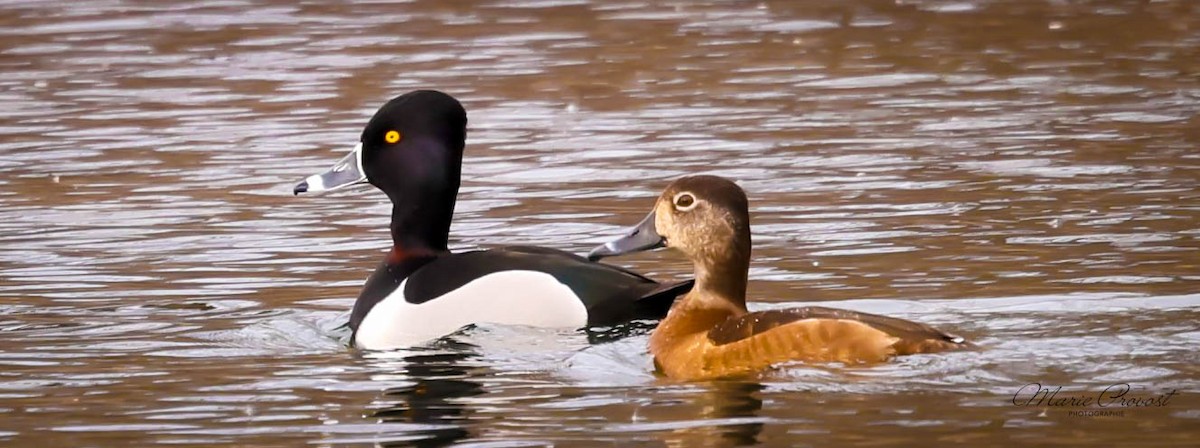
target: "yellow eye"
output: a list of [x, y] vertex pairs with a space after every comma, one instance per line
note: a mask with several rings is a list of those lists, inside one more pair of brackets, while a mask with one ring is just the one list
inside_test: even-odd
[[393, 144], [398, 142], [402, 138], [399, 132], [394, 130], [390, 130], [385, 134], [384, 138], [387, 143]]

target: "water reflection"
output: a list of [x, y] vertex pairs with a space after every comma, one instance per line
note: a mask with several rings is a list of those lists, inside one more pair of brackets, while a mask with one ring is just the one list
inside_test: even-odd
[[405, 367], [397, 373], [409, 378], [414, 384], [384, 390], [382, 397], [375, 402], [392, 402], [369, 413], [369, 417], [378, 419], [382, 422], [401, 422], [437, 425], [437, 427], [420, 431], [407, 440], [392, 440], [381, 442], [385, 446], [401, 446], [434, 447], [447, 446], [472, 435], [464, 421], [470, 417], [471, 411], [462, 399], [486, 394], [482, 384], [468, 379], [489, 376], [487, 367], [478, 366], [468, 367], [462, 363], [475, 357], [467, 352], [456, 352], [424, 355], [405, 356], [402, 360]]
[[[599, 344], [616, 341], [634, 336], [645, 335], [650, 333], [657, 325], [657, 321], [639, 320], [608, 327], [590, 327], [586, 329], [587, 339], [590, 344]], [[665, 309], [661, 312], [665, 313]]]
[[[674, 415], [661, 419], [650, 419], [651, 413], [647, 412], [647, 420], [661, 422], [648, 424], [664, 428], [656, 434], [670, 447], [720, 447], [757, 445], [760, 441], [758, 437], [767, 420], [759, 416], [763, 404], [759, 396], [764, 387], [759, 383], [734, 381], [720, 381], [706, 384], [703, 390], [686, 397], [686, 409], [693, 411], [695, 415]], [[668, 418], [677, 419], [673, 424]]]

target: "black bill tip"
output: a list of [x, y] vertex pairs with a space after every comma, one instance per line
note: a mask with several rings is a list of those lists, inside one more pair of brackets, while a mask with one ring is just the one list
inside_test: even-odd
[[301, 193], [307, 192], [309, 187], [307, 181], [302, 181], [294, 187], [293, 194], [297, 195]]

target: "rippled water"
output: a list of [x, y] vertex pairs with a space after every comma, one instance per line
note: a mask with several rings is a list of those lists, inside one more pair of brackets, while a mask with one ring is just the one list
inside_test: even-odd
[[[560, 1], [313, 4], [234, 0], [217, 2], [0, 1], [0, 428], [0, 444], [41, 446], [383, 444], [438, 446], [460, 441], [479, 445], [764, 446], [1052, 443], [1083, 445], [1191, 445], [1197, 433], [1200, 325], [1200, 3], [1189, 1], [896, 0], [723, 2]], [[483, 326], [421, 349], [361, 354], [346, 349], [343, 322], [361, 283], [386, 246], [387, 199], [368, 189], [294, 199], [290, 186], [349, 151], [369, 115], [390, 97], [415, 88], [443, 89], [465, 101], [470, 121], [464, 180], [452, 236], [456, 249], [530, 243], [582, 252], [640, 218], [668, 180], [689, 172], [733, 177], [750, 193], [755, 230], [751, 296], [760, 309], [812, 301], [931, 322], [979, 341], [983, 351], [907, 358], [877, 367], [792, 366], [752, 380], [681, 385], [653, 377], [643, 335], [593, 346], [579, 333]], [[1065, 407], [1014, 406], [1014, 394], [1030, 382], [1084, 396], [1124, 382], [1140, 397], [1180, 391], [1166, 406], [1124, 410], [1120, 416], [1078, 416]], [[662, 279], [687, 276], [690, 268], [678, 254], [658, 252], [619, 260]]]

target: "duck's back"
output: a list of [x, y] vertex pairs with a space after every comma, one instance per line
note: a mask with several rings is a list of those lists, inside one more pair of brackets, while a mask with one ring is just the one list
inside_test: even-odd
[[696, 379], [715, 378], [755, 372], [777, 364], [793, 361], [861, 363], [881, 362], [898, 355], [935, 352], [970, 347], [962, 338], [946, 333], [924, 324], [878, 315], [821, 307], [806, 307], [748, 313], [737, 315], [727, 314], [724, 319], [696, 314], [690, 317], [696, 322], [712, 322], [706, 331], [690, 331], [678, 326], [682, 331], [670, 334], [672, 316], [663, 322], [665, 332], [651, 337], [658, 367], [669, 376], [680, 379]]
[[434, 299], [458, 288], [462, 285], [491, 275], [516, 271], [529, 271], [549, 275], [555, 281], [569, 289], [588, 312], [587, 326], [613, 325], [635, 319], [659, 319], [664, 316], [676, 297], [688, 291], [694, 281], [690, 280], [665, 285], [637, 273], [616, 266], [590, 261], [583, 257], [560, 250], [530, 246], [509, 246], [495, 249], [467, 252], [441, 257], [413, 274], [405, 292], [410, 301], [421, 302]]
[[664, 285], [640, 275], [614, 266], [592, 262], [570, 253], [546, 248], [515, 246], [505, 248], [442, 255], [412, 262], [415, 266], [383, 264], [368, 281], [351, 317], [351, 326], [355, 331], [356, 345], [366, 348], [384, 348], [410, 345], [451, 333], [466, 325], [485, 323], [571, 328], [614, 325], [636, 319], [657, 319], [663, 317], [674, 298], [690, 289], [691, 281]]

